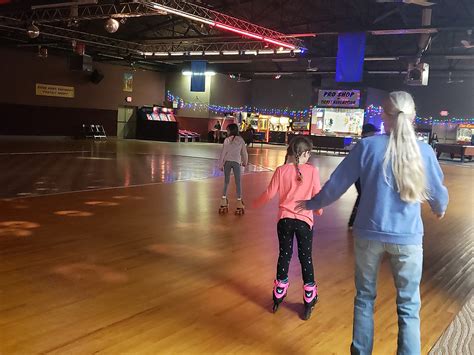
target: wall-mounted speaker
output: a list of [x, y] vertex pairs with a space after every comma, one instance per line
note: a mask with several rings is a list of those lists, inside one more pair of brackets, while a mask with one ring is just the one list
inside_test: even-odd
[[103, 79], [104, 77], [104, 75], [96, 69], [94, 69], [90, 76], [90, 81], [95, 84], [99, 84]]

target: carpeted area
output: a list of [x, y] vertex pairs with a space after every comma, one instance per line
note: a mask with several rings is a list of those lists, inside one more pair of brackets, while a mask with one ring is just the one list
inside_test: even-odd
[[474, 342], [473, 338], [474, 330], [473, 326], [474, 314], [474, 291], [470, 296], [467, 301], [453, 321], [434, 346], [429, 353], [429, 355], [461, 354], [468, 355], [474, 354]]

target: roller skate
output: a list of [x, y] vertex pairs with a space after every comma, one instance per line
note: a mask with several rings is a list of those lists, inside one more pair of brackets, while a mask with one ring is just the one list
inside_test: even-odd
[[274, 302], [272, 310], [274, 314], [278, 309], [280, 304], [286, 296], [289, 285], [288, 281], [285, 282], [277, 280], [274, 280], [273, 295], [273, 302]]
[[221, 204], [219, 210], [219, 214], [222, 215], [228, 213], [228, 209], [229, 203], [228, 205], [228, 200], [224, 195], [221, 199]]
[[317, 287], [314, 283], [313, 285], [309, 284], [305, 284], [303, 288], [304, 288], [304, 317], [303, 315], [304, 320], [307, 320], [311, 317], [312, 311], [314, 307], [318, 300], [318, 294]]
[[238, 199], [237, 202], [237, 207], [235, 213], [235, 215], [244, 215], [245, 213], [245, 206], [242, 200], [243, 199]]

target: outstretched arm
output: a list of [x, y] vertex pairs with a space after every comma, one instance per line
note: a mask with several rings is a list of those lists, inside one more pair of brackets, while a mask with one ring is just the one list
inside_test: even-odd
[[360, 176], [360, 170], [362, 150], [362, 144], [358, 143], [349, 154], [339, 165], [322, 188], [321, 191], [310, 200], [306, 201], [300, 201], [298, 207], [302, 209], [314, 210], [318, 210], [333, 203], [343, 195], [347, 190]]
[[256, 208], [260, 207], [266, 203], [275, 196], [275, 195], [278, 191], [279, 187], [279, 180], [280, 170], [277, 168], [267, 188], [253, 203], [253, 207]]

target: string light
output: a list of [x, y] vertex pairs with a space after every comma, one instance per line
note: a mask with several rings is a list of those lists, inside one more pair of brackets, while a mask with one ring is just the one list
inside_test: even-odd
[[[178, 108], [186, 109], [196, 111], [209, 111], [218, 114], [222, 114], [236, 112], [252, 112], [266, 115], [283, 116], [294, 118], [310, 118], [312, 108], [301, 110], [294, 110], [287, 108], [282, 109], [278, 108], [265, 108], [245, 105], [243, 106], [217, 105], [194, 102], [187, 102], [178, 96], [174, 95], [169, 91], [167, 91], [167, 100], [173, 102], [177, 102]], [[453, 117], [449, 118], [443, 117], [444, 118], [423, 117], [417, 116], [414, 122], [418, 124], [432, 125], [474, 124], [474, 118], [465, 118]], [[371, 104], [365, 109], [364, 118], [364, 122], [373, 123], [381, 122], [381, 115], [383, 111], [382, 106], [376, 106]]]
[[266, 115], [283, 116], [299, 118], [306, 118], [310, 116], [310, 109], [302, 110], [294, 110], [287, 108], [282, 109], [272, 108], [266, 108], [244, 105], [245, 106], [216, 105], [193, 102], [187, 102], [178, 96], [173, 95], [170, 91], [167, 91], [167, 101], [177, 102], [179, 108], [197, 111], [210, 111], [214, 113], [246, 112], [252, 112]]
[[[415, 123], [419, 124], [430, 125], [437, 125], [470, 124], [474, 124], [474, 118], [463, 118], [453, 117], [449, 118], [445, 117], [439, 118], [427, 117], [423, 117], [417, 116], [415, 119]], [[382, 107], [380, 106], [369, 105], [365, 111], [365, 122], [376, 122], [381, 120], [381, 115], [383, 111]]]

